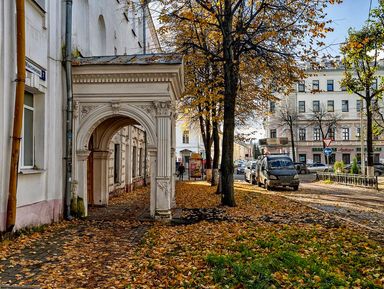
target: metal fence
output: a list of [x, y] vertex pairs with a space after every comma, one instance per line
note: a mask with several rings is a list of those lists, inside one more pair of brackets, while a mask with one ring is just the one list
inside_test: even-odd
[[353, 174], [349, 174], [329, 173], [326, 172], [322, 173], [317, 173], [317, 179], [320, 180], [330, 180], [330, 181], [346, 185], [356, 186], [360, 187], [371, 188], [378, 190], [378, 180], [377, 176], [371, 177], [361, 175]]

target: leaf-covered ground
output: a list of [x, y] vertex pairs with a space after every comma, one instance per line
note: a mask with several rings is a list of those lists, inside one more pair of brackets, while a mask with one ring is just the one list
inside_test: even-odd
[[142, 189], [113, 199], [111, 207], [91, 211], [92, 216], [86, 220], [53, 225], [43, 231], [19, 237], [15, 242], [3, 242], [0, 246], [0, 284], [38, 285], [44, 288], [384, 288], [384, 257], [382, 243], [374, 241], [360, 228], [341, 222], [329, 215], [314, 211], [297, 203], [275, 195], [261, 194], [262, 189], [241, 183], [236, 183], [237, 208], [226, 208], [218, 206], [220, 197], [214, 193], [215, 189], [202, 182], [177, 183], [177, 208], [174, 212], [175, 221], [167, 224], [148, 221], [146, 217], [148, 206], [148, 189]]

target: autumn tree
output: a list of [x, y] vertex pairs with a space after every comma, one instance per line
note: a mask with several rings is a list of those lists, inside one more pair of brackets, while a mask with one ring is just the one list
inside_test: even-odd
[[[263, 67], [267, 69], [253, 71], [256, 75], [261, 76], [265, 79], [270, 79], [275, 72], [283, 71], [287, 74], [302, 76], [302, 70], [298, 67], [297, 60], [306, 60], [308, 55], [313, 56], [314, 45], [322, 45], [321, 41], [317, 41], [329, 30], [326, 26], [324, 7], [336, 0], [293, 0], [288, 2], [277, 0], [222, 0], [183, 0], [179, 1], [169, 0], [164, 0], [166, 16], [173, 18], [175, 23], [182, 25], [186, 23], [194, 23], [198, 28], [191, 33], [204, 33], [204, 30], [200, 29], [200, 23], [210, 27], [216, 32], [212, 41], [220, 43], [218, 52], [202, 45], [193, 36], [182, 44], [196, 48], [210, 55], [212, 61], [218, 61], [222, 64], [224, 83], [224, 108], [223, 135], [221, 169], [222, 177], [222, 205], [235, 206], [233, 179], [234, 166], [233, 157], [236, 104], [241, 86], [241, 70], [246, 69], [249, 64], [258, 63], [257, 67]], [[293, 80], [287, 77], [287, 81]]]
[[380, 16], [383, 15], [383, 1], [380, 1], [380, 9], [374, 10], [370, 20], [366, 22], [362, 29], [358, 30], [349, 29], [348, 36], [345, 44], [341, 47], [341, 51], [344, 57], [343, 62], [345, 68], [344, 77], [341, 84], [346, 87], [349, 92], [359, 95], [364, 102], [366, 121], [366, 137], [367, 159], [367, 172], [368, 176], [373, 176], [374, 171], [373, 162], [374, 164], [373, 147], [373, 114], [375, 110], [380, 115], [378, 100], [381, 99], [384, 89], [383, 81], [378, 84], [377, 70], [379, 69], [379, 50], [383, 49], [384, 39], [384, 24]]

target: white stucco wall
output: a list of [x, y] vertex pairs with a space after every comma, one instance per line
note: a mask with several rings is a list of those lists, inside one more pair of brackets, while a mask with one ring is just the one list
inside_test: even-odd
[[[21, 227], [46, 223], [56, 220], [62, 215], [62, 206], [64, 181], [63, 170], [65, 115], [65, 82], [62, 64], [62, 50], [64, 46], [65, 22], [65, 1], [55, 0], [46, 0], [45, 13], [30, 0], [26, 0], [26, 56], [34, 65], [46, 71], [46, 79], [42, 80], [35, 74], [27, 72], [26, 89], [35, 95], [35, 163], [36, 167], [32, 170], [21, 170], [18, 181], [16, 227]], [[135, 15], [132, 10], [128, 8], [128, 22], [123, 15], [124, 7], [115, 0], [73, 0], [73, 49], [85, 56], [98, 55], [105, 44], [105, 55], [143, 53], [138, 42], [143, 42], [140, 23], [142, 15], [141, 10]], [[15, 1], [0, 1], [0, 163], [0, 231], [4, 230], [8, 190], [11, 143], [15, 92], [16, 64], [16, 12]], [[155, 38], [152, 38], [149, 25], [147, 25], [148, 53], [160, 51]], [[104, 17], [105, 27], [105, 42], [100, 36], [98, 23], [100, 15]]]

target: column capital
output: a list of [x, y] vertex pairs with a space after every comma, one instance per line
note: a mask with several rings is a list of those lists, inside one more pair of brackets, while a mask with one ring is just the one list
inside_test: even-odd
[[168, 102], [164, 102], [154, 101], [154, 106], [156, 110], [156, 116], [159, 117], [170, 117], [172, 112], [172, 105], [170, 101]]
[[89, 156], [90, 152], [89, 150], [77, 150], [76, 153], [77, 154], [77, 158], [81, 161], [83, 161], [87, 160], [88, 156]]

